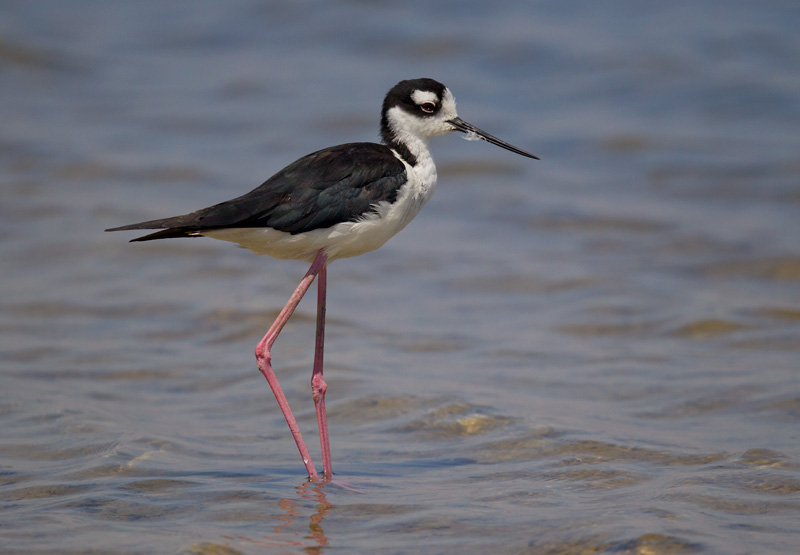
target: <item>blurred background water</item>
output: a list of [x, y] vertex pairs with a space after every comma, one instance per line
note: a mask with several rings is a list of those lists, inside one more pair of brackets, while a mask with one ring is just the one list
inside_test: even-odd
[[[800, 32], [800, 4], [774, 1], [296, 2], [6, 1], [0, 4], [0, 330], [0, 552], [349, 553], [786, 553], [800, 551]], [[452, 88], [463, 118], [543, 158], [536, 163], [487, 145], [444, 136], [431, 143], [439, 168], [438, 193], [413, 223], [379, 251], [330, 266], [326, 374], [335, 471], [355, 491], [333, 484], [309, 484], [281, 414], [254, 361], [252, 350], [307, 268], [302, 262], [275, 261], [208, 239], [128, 245], [131, 235], [102, 233], [107, 227], [188, 212], [242, 194], [300, 155], [337, 143], [376, 139], [380, 103], [397, 80], [431, 76]], [[317, 459], [310, 377], [315, 313], [312, 293], [276, 343], [275, 367]]]

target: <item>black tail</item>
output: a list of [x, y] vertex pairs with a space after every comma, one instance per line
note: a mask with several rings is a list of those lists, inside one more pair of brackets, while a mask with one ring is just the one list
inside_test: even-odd
[[144, 222], [106, 229], [106, 232], [129, 230], [154, 229], [161, 229], [163, 230], [133, 239], [129, 242], [151, 241], [149, 240], [185, 237], [195, 237], [199, 236], [197, 227], [186, 227], [180, 225], [185, 222], [186, 216], [179, 216], [171, 218]]

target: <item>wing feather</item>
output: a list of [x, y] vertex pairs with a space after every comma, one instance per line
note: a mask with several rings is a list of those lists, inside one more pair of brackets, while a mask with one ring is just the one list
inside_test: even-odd
[[267, 227], [293, 234], [334, 226], [338, 223], [358, 220], [371, 211], [378, 202], [385, 201], [392, 203], [396, 200], [398, 191], [407, 179], [404, 165], [387, 146], [373, 143], [350, 143], [324, 149], [303, 157], [281, 170], [255, 189], [240, 197], [184, 215], [123, 226], [106, 230], [159, 229], [164, 230], [133, 240], [137, 241], [192, 236], [215, 229], [251, 227]]

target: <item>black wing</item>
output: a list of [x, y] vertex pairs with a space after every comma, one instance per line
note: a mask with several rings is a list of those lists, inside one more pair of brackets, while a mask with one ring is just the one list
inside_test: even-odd
[[324, 149], [301, 158], [277, 173], [251, 192], [237, 198], [185, 215], [123, 226], [106, 230], [161, 229], [165, 230], [132, 240], [139, 241], [167, 238], [194, 236], [200, 232], [223, 228], [266, 227], [294, 234], [332, 226], [338, 223], [357, 220], [374, 208], [375, 204], [382, 201], [395, 202], [398, 190], [407, 180], [404, 164], [384, 145], [372, 143], [351, 143]]

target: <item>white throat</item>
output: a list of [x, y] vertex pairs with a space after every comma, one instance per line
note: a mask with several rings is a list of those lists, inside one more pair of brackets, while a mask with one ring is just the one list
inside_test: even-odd
[[431, 157], [429, 149], [429, 137], [434, 136], [427, 133], [424, 124], [419, 118], [408, 113], [399, 107], [393, 107], [387, 113], [388, 124], [395, 141], [406, 146], [412, 155], [418, 159]]

